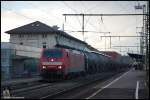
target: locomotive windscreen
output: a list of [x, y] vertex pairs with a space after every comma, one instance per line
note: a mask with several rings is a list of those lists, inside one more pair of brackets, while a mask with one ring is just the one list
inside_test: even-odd
[[62, 51], [59, 49], [48, 49], [44, 51], [43, 52], [43, 56], [46, 57], [51, 57], [58, 58], [62, 56]]

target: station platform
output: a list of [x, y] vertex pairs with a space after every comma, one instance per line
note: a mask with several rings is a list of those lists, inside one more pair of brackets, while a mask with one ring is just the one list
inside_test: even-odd
[[3, 81], [1, 81], [1, 85], [2, 87], [7, 86], [9, 86], [21, 84], [28, 83], [41, 80], [42, 78], [39, 76], [33, 76], [35, 77], [23, 78], [14, 79]]
[[119, 77], [115, 79], [111, 80], [111, 82], [106, 83], [108, 84], [103, 85], [102, 89], [101, 87], [100, 89], [101, 85], [96, 86], [97, 90], [96, 92], [92, 94], [89, 98], [92, 99], [149, 99], [149, 90], [147, 85], [146, 87], [146, 75], [145, 71], [135, 70], [136, 69], [132, 69], [130, 70]]

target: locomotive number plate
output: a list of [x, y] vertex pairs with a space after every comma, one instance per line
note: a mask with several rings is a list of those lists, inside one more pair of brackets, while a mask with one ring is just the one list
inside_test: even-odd
[[46, 65], [62, 65], [62, 62], [44, 62], [41, 64]]

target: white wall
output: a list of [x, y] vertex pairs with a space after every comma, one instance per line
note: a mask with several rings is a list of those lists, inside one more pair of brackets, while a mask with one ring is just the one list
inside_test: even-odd
[[86, 45], [80, 42], [70, 39], [67, 38], [63, 36], [56, 34], [54, 34], [50, 33], [46, 35], [48, 36], [43, 38], [42, 35], [45, 33], [40, 33], [42, 34], [24, 34], [24, 35], [20, 37], [19, 34], [11, 34], [10, 37], [10, 42], [13, 43], [20, 44], [21, 41], [23, 44], [23, 45], [30, 46], [34, 47], [43, 48], [43, 42], [46, 42], [46, 48], [53, 48], [56, 44], [56, 36], [58, 37], [57, 40], [58, 38], [58, 43], [62, 45], [66, 45], [71, 47], [83, 50], [85, 49], [86, 50], [88, 49]]
[[54, 37], [56, 36], [53, 34], [47, 34], [47, 37], [44, 37], [43, 39], [42, 34], [25, 34], [21, 37], [19, 37], [19, 34], [11, 34], [10, 37], [10, 42], [13, 43], [20, 44], [22, 41], [23, 45], [27, 46], [31, 46], [41, 48], [43, 48], [43, 42], [46, 42], [47, 47], [49, 48], [53, 47], [56, 43], [56, 41]]
[[58, 36], [58, 40], [59, 44], [65, 45], [75, 48], [84, 50], [83, 49], [85, 48], [85, 44], [84, 44], [80, 42], [74, 41], [76, 40], [69, 39], [63, 36]]

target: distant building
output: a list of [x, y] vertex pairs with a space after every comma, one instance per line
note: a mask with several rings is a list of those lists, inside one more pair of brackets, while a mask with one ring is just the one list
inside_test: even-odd
[[[39, 68], [38, 66], [39, 62], [39, 58], [37, 57], [36, 56], [35, 53], [31, 53], [34, 55], [31, 55], [32, 54], [28, 51], [27, 53], [27, 50], [30, 50], [32, 52], [39, 51], [38, 48], [25, 46], [20, 45], [12, 44], [8, 42], [1, 42], [1, 72], [2, 80], [6, 80], [14, 78], [23, 77], [28, 77], [30, 73], [30, 76], [37, 75], [39, 74]], [[31, 57], [29, 57], [29, 53], [31, 56]], [[34, 56], [36, 57], [32, 57], [32, 56]], [[35, 50], [36, 49], [38, 50]]]
[[2, 80], [10, 79], [11, 78], [11, 74], [12, 62], [12, 58], [14, 54], [14, 49], [13, 51], [10, 47], [10, 44], [7, 42], [1, 42], [1, 74], [2, 78], [1, 76]]
[[66, 46], [82, 50], [89, 50], [87, 44], [87, 43], [71, 36], [65, 32], [57, 29], [59, 28], [56, 26], [51, 27], [45, 24], [38, 21], [32, 23], [13, 29], [5, 32], [9, 34], [10, 34], [10, 42], [13, 43], [23, 45], [36, 47], [41, 48], [48, 48], [57, 47], [62, 46], [60, 47]]

